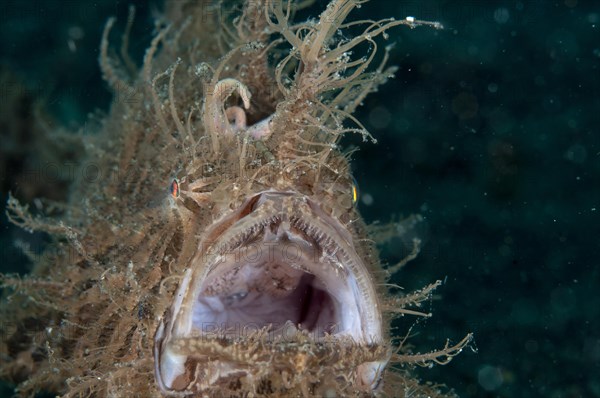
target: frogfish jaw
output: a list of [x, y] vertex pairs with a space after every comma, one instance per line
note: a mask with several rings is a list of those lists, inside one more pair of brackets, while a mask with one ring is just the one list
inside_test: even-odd
[[382, 318], [374, 283], [363, 260], [357, 253], [353, 236], [343, 224], [328, 214], [312, 198], [293, 192], [266, 191], [253, 196], [235, 211], [213, 224], [205, 234], [191, 263], [184, 275], [171, 305], [160, 322], [154, 339], [155, 373], [158, 385], [165, 395], [204, 395], [249, 392], [260, 395], [281, 394], [340, 396], [371, 395], [377, 391], [390, 354], [382, 332]]

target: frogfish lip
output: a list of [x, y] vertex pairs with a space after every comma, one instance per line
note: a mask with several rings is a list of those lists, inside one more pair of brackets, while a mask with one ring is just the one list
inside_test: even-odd
[[241, 379], [258, 381], [291, 373], [306, 372], [306, 378], [321, 381], [329, 377], [320, 371], [336, 366], [352, 376], [346, 381], [364, 392], [373, 392], [378, 386], [390, 354], [383, 340], [381, 313], [374, 284], [365, 263], [357, 253], [351, 232], [340, 222], [328, 214], [311, 198], [294, 192], [264, 191], [249, 198], [237, 209], [213, 224], [206, 232], [190, 265], [185, 272], [171, 305], [159, 323], [154, 340], [155, 377], [160, 388], [165, 395], [197, 394]]

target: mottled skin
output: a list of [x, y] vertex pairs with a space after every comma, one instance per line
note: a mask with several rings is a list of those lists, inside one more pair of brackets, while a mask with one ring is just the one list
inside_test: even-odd
[[[108, 57], [108, 37], [114, 20], [109, 21], [102, 46], [101, 68], [112, 90], [131, 93], [130, 101], [115, 101], [108, 116], [97, 123], [95, 134], [85, 138], [86, 157], [81, 167], [96, 166], [101, 174], [91, 183], [79, 172], [64, 212], [55, 218], [34, 219], [12, 198], [7, 211], [13, 221], [28, 229], [48, 232], [53, 236], [52, 254], [38, 260], [31, 275], [22, 280], [5, 276], [2, 283], [12, 289], [0, 305], [7, 338], [0, 342], [1, 375], [18, 383], [18, 394], [26, 396], [45, 389], [67, 397], [84, 396], [153, 397], [161, 395], [155, 379], [153, 338], [163, 317], [168, 315], [176, 290], [211, 225], [237, 210], [250, 196], [266, 190], [294, 192], [317, 202], [322, 210], [345, 226], [375, 285], [383, 285], [386, 275], [352, 200], [352, 180], [347, 159], [335, 146], [342, 134], [353, 131], [370, 137], [351, 115], [362, 99], [390, 76], [394, 70], [369, 66], [373, 55], [350, 56], [348, 52], [364, 41], [374, 44], [374, 39], [390, 27], [401, 24], [414, 25], [413, 21], [364, 22], [367, 34], [341, 43], [333, 36], [358, 1], [334, 0], [316, 23], [292, 24], [281, 4], [264, 1], [249, 1], [240, 13], [207, 12], [223, 6], [178, 0], [166, 4], [164, 23], [148, 49], [141, 69], [131, 77], [120, 64], [132, 65], [127, 58], [119, 61]], [[426, 363], [455, 355], [467, 341], [434, 355], [402, 356], [388, 344], [372, 347], [359, 347], [339, 341], [317, 347], [313, 342], [300, 340], [269, 356], [269, 348], [257, 348], [261, 338], [258, 334], [236, 348], [202, 347], [234, 358], [251, 358], [263, 368], [255, 370], [261, 378], [239, 380], [224, 386], [207, 386], [198, 396], [304, 396], [335, 391], [341, 396], [370, 395], [370, 389], [355, 388], [355, 366], [367, 359], [386, 357], [401, 363]], [[379, 393], [439, 395], [438, 388], [422, 387], [404, 372], [388, 372]], [[401, 313], [406, 306], [419, 304], [429, 293], [428, 289], [407, 298], [378, 297], [382, 312]], [[269, 366], [281, 361], [295, 363], [288, 373], [269, 375]], [[173, 180], [180, 190], [172, 193]]]

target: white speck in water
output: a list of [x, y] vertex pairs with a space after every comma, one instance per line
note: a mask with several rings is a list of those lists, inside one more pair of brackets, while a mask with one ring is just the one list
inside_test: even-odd
[[72, 52], [76, 52], [77, 48], [75, 41], [71, 39], [70, 38], [67, 42], [69, 49]]

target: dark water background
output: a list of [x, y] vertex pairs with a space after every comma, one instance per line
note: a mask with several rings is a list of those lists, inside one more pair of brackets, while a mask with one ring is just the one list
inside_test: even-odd
[[[394, 282], [411, 290], [441, 278], [445, 282], [430, 305], [434, 317], [413, 327], [413, 344], [423, 350], [442, 347], [448, 337], [455, 343], [467, 332], [475, 332], [475, 344], [447, 365], [418, 370], [423, 378], [448, 384], [462, 397], [600, 397], [600, 119], [600, 2], [571, 0], [547, 1], [423, 0], [405, 1], [374, 0], [360, 8], [357, 18], [413, 17], [443, 22], [445, 30], [395, 28], [387, 41], [396, 43], [390, 63], [401, 66], [396, 78], [366, 100], [358, 115], [379, 142], [363, 145], [354, 158], [354, 170], [361, 194], [360, 209], [369, 223], [419, 213], [426, 219], [426, 243], [420, 256], [395, 277]], [[98, 108], [106, 111], [111, 97], [102, 81], [97, 62], [100, 37], [105, 20], [113, 14], [123, 26], [130, 1], [0, 1], [0, 63], [18, 75], [25, 89], [4, 81], [0, 91], [1, 107], [21, 89], [25, 120], [30, 99], [43, 97], [56, 122], [74, 129], [85, 125], [87, 114]], [[0, 150], [2, 162], [2, 203], [8, 192], [24, 193], [14, 178], [33, 156], [31, 138], [15, 139], [2, 123]], [[27, 236], [9, 226], [2, 214], [1, 270], [27, 272], [26, 259], [13, 247], [14, 238]], [[141, 3], [134, 28], [130, 51], [138, 62], [152, 36], [152, 14], [161, 7]], [[393, 264], [405, 253], [400, 244], [385, 249], [385, 260]], [[67, 191], [59, 180], [47, 193], [59, 198]], [[0, 387], [0, 397], [10, 396], [10, 387]], [[359, 143], [349, 138], [347, 145]]]

